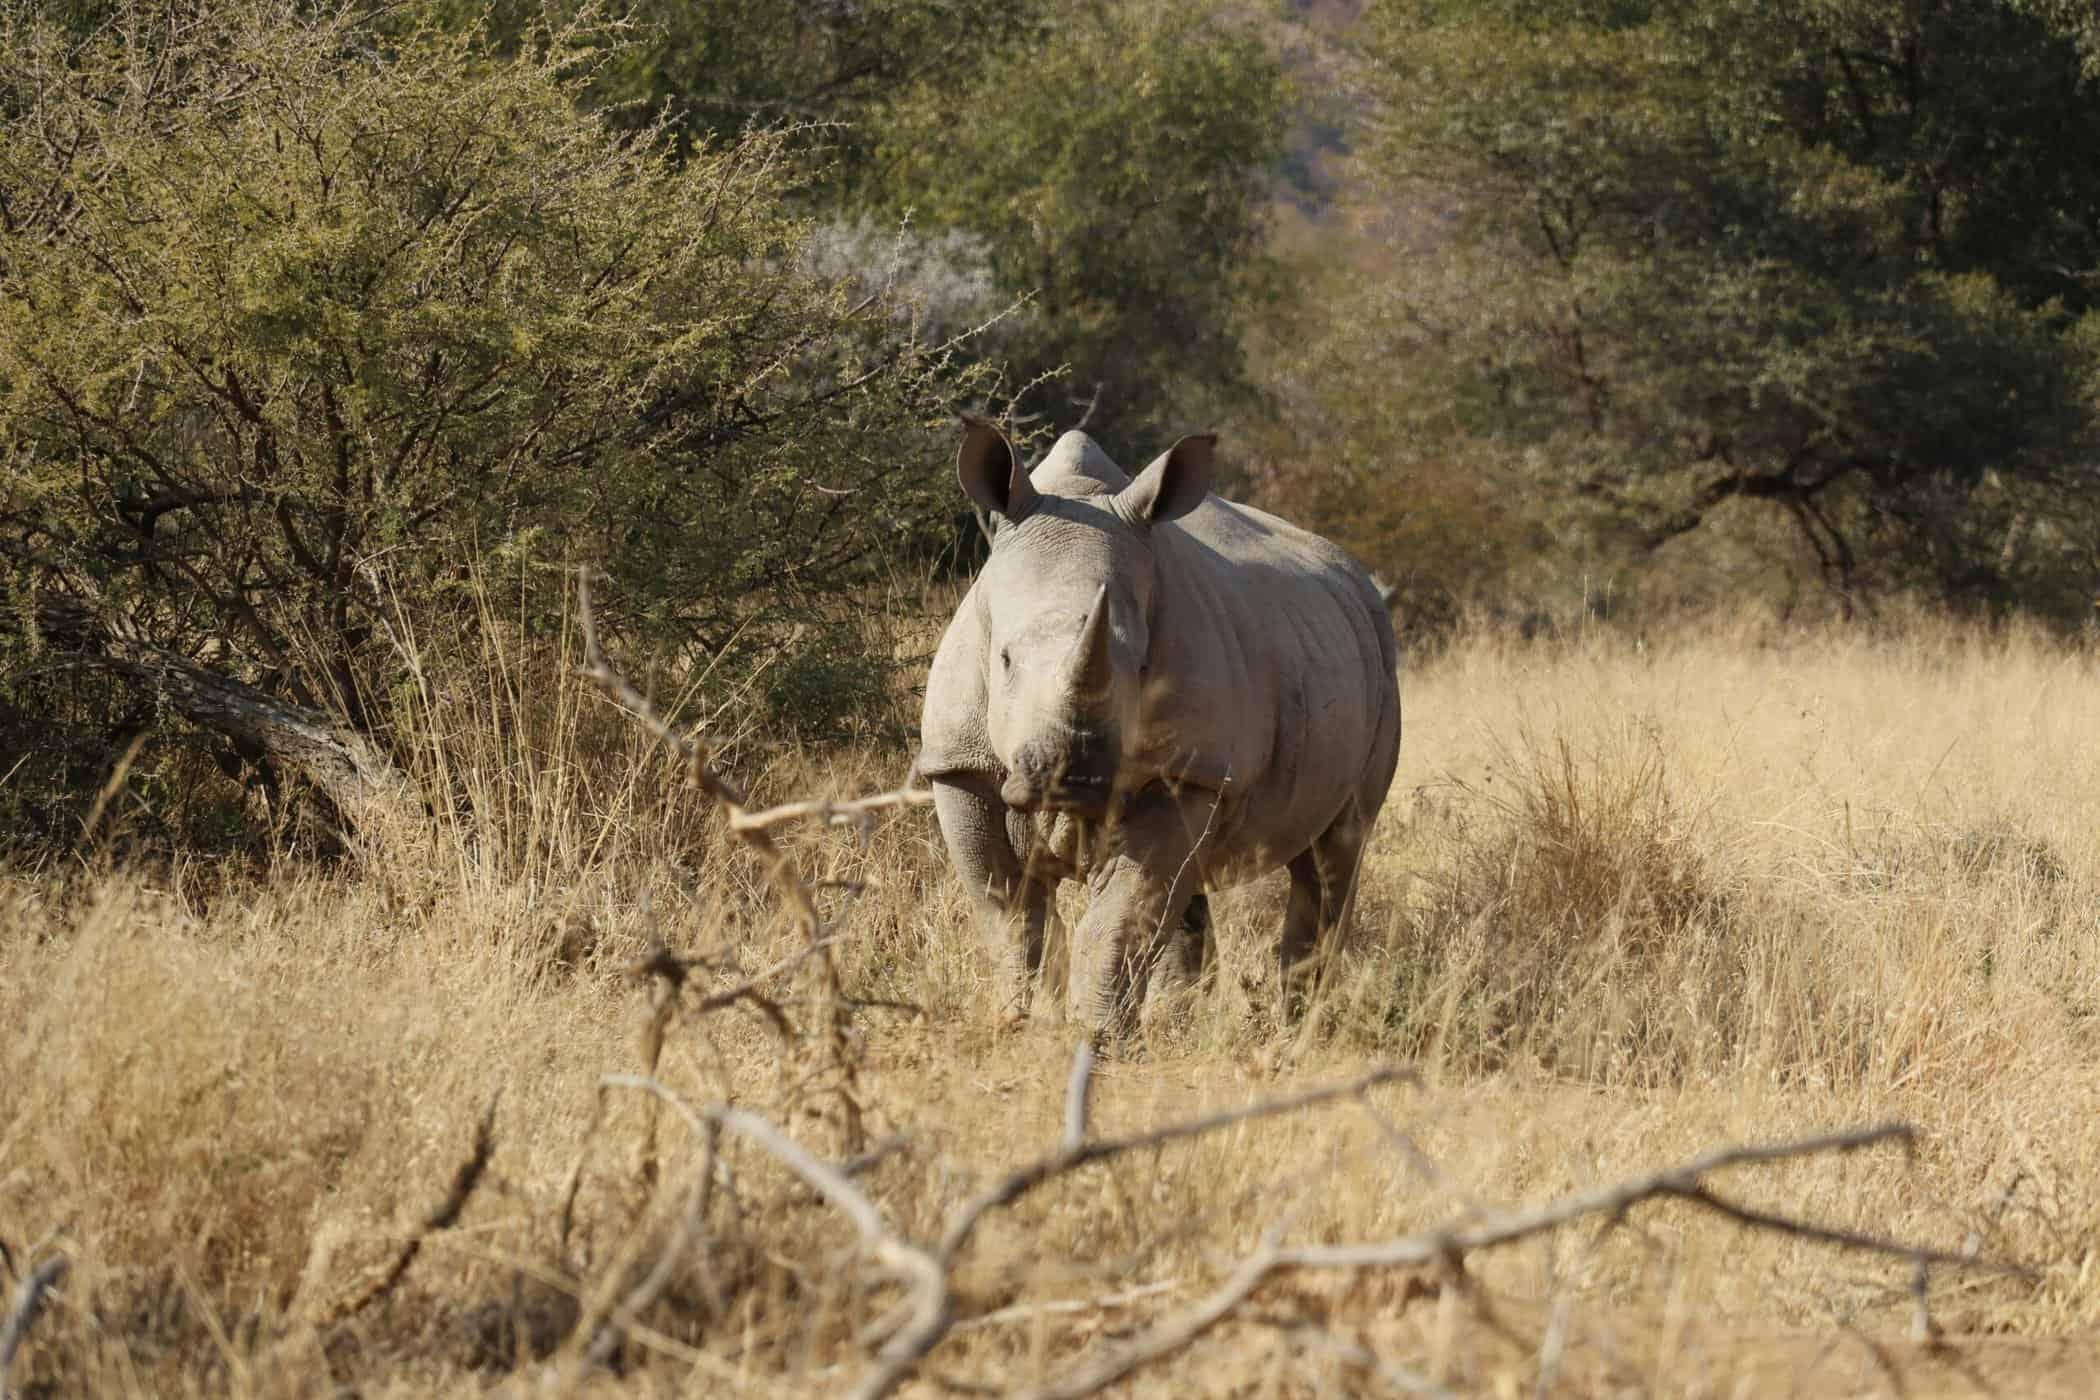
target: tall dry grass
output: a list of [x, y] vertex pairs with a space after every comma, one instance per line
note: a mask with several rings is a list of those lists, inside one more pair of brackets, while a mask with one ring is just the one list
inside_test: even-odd
[[[1746, 622], [1636, 641], [1606, 633], [1546, 644], [1476, 634], [1406, 677], [1402, 772], [1373, 845], [1354, 931], [1305, 1024], [1275, 1026], [1262, 977], [1281, 897], [1272, 883], [1219, 897], [1220, 969], [1184, 1022], [1099, 1074], [1097, 1122], [1119, 1132], [1400, 1056], [1425, 1067], [1426, 1087], [1380, 1095], [1382, 1122], [1349, 1110], [1249, 1126], [1061, 1180], [992, 1221], [962, 1261], [964, 1319], [929, 1367], [954, 1383], [1005, 1389], [1048, 1374], [1205, 1288], [1278, 1219], [1300, 1240], [1368, 1239], [1666, 1164], [1704, 1146], [1902, 1116], [1924, 1129], [1921, 1152], [1801, 1162], [1738, 1183], [1764, 1205], [2029, 1264], [2033, 1278], [1934, 1275], [1934, 1319], [1952, 1332], [2070, 1336], [2100, 1320], [2091, 1274], [2100, 1216], [2100, 1049], [2094, 1037], [2100, 761], [2078, 740], [2100, 693], [2100, 661], [2035, 633], [1967, 631], [1920, 618], [1892, 634], [1771, 632]], [[429, 1393], [539, 1377], [666, 1240], [699, 1158], [683, 1127], [661, 1118], [654, 1176], [644, 1170], [650, 1108], [599, 1080], [634, 1066], [650, 993], [623, 973], [656, 939], [692, 959], [695, 993], [730, 986], [796, 948], [758, 865], [641, 734], [580, 682], [565, 638], [524, 645], [492, 614], [484, 666], [419, 678], [408, 707], [440, 833], [427, 864], [362, 873], [284, 865], [267, 878], [185, 864], [11, 876], [0, 910], [0, 1239], [16, 1272], [48, 1231], [75, 1261], [62, 1295], [7, 1379], [32, 1393]], [[1480, 1261], [1473, 1300], [1431, 1279], [1304, 1280], [1264, 1292], [1260, 1311], [1140, 1377], [1163, 1394], [1364, 1388], [1367, 1375], [1308, 1339], [1339, 1333], [1464, 1392], [1822, 1393], [1850, 1344], [1791, 1351], [1772, 1336], [1901, 1332], [1912, 1306], [1907, 1268], [1658, 1210]], [[973, 932], [923, 811], [852, 831], [782, 833], [843, 935], [835, 950], [852, 1007], [850, 1082], [809, 1044], [822, 990], [803, 968], [749, 1001], [670, 1025], [658, 1077], [691, 1100], [755, 1106], [826, 1154], [878, 1148], [860, 1180], [898, 1229], [923, 1238], [978, 1184], [1059, 1135], [1066, 1037], [1056, 1025], [1003, 1028], [984, 1007]], [[752, 1153], [735, 1153], [704, 1258], [688, 1261], [594, 1386], [667, 1392], [829, 1394], [858, 1373], [861, 1328], [887, 1305], [850, 1265], [850, 1234], [797, 1183]], [[899, 754], [798, 754], [735, 738], [736, 710], [711, 718], [743, 782], [770, 798], [872, 791], [902, 776]], [[396, 1289], [348, 1316], [446, 1192], [493, 1097], [496, 1147], [457, 1227], [430, 1233]], [[2052, 1359], [1972, 1340], [1969, 1360], [2042, 1387]], [[1914, 1393], [1933, 1393], [1924, 1352], [1897, 1356]]]

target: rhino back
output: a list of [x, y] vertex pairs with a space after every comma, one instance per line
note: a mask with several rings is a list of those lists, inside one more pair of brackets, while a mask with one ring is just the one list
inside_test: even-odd
[[1148, 710], [1148, 729], [1164, 772], [1186, 771], [1199, 780], [1223, 775], [1238, 812], [1236, 846], [1299, 849], [1328, 824], [1352, 794], [1375, 805], [1390, 779], [1398, 743], [1397, 651], [1388, 614], [1369, 575], [1337, 546], [1263, 512], [1213, 497], [1181, 521], [1158, 532], [1161, 583], [1152, 632], [1152, 662], [1160, 693]]

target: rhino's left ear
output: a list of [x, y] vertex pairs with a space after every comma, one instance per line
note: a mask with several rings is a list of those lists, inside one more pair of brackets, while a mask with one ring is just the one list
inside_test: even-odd
[[1117, 494], [1116, 500], [1121, 514], [1137, 524], [1159, 524], [1179, 518], [1197, 507], [1209, 492], [1216, 434], [1200, 434], [1183, 437], [1146, 467], [1127, 487]]
[[965, 435], [957, 453], [957, 478], [976, 510], [980, 526], [989, 538], [995, 513], [1009, 523], [1018, 523], [1034, 509], [1038, 499], [1029, 474], [1002, 432], [987, 419], [964, 414]]

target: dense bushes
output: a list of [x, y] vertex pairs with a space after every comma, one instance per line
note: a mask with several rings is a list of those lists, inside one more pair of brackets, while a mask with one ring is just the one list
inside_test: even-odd
[[[15, 704], [47, 704], [58, 673], [86, 666], [119, 673], [198, 719], [195, 685], [246, 684], [215, 699], [386, 738], [389, 696], [418, 643], [474, 624], [474, 587], [496, 585], [516, 626], [544, 630], [553, 614], [555, 570], [585, 563], [612, 575], [608, 620], [666, 655], [749, 670], [806, 619], [814, 601], [876, 576], [899, 538], [942, 527], [947, 507], [931, 427], [986, 381], [954, 343], [927, 344], [885, 289], [814, 271], [786, 199], [797, 175], [786, 135], [775, 131], [677, 151], [661, 126], [626, 134], [578, 101], [613, 33], [583, 25], [537, 32], [510, 57], [408, 12], [151, 0], [75, 28], [24, 2], [0, 10], [0, 189], [0, 437], [7, 449], [0, 553]], [[34, 724], [6, 736], [0, 767], [41, 745]]]

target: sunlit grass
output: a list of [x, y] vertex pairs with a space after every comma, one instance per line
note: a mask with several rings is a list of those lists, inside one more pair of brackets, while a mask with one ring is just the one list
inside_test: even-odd
[[[1406, 676], [1402, 769], [1372, 849], [1353, 930], [1304, 1025], [1276, 1025], [1264, 967], [1282, 900], [1275, 882], [1218, 897], [1219, 970], [1182, 1023], [1100, 1070], [1096, 1125], [1119, 1132], [1400, 1057], [1422, 1065], [1428, 1086], [1377, 1099], [1432, 1167], [1407, 1157], [1360, 1111], [1326, 1110], [1091, 1169], [996, 1219], [963, 1262], [963, 1308], [1008, 1318], [957, 1332], [936, 1355], [940, 1374], [1002, 1388], [1060, 1369], [1111, 1331], [1196, 1295], [1278, 1219], [1304, 1240], [1371, 1239], [1665, 1165], [1709, 1145], [1903, 1117], [1923, 1129], [1922, 1150], [1807, 1162], [1731, 1180], [1744, 1199], [1853, 1227], [2024, 1262], [2034, 1278], [1933, 1276], [1936, 1321], [1947, 1330], [2071, 1337], [2100, 1323], [2089, 1275], [2100, 1217], [2100, 938], [2090, 899], [2100, 868], [2100, 759], [2082, 733], [2100, 697], [2100, 667], [2085, 651], [2021, 632], [1982, 635], [1921, 621], [1892, 636], [1729, 627], [1536, 645], [1477, 635]], [[446, 795], [428, 862], [366, 873], [284, 865], [267, 877], [191, 865], [14, 877], [0, 893], [0, 1235], [14, 1258], [55, 1229], [76, 1270], [8, 1380], [32, 1393], [487, 1389], [556, 1346], [690, 1181], [695, 1144], [664, 1120], [658, 1205], [637, 1169], [644, 1105], [596, 1086], [635, 1065], [647, 994], [621, 971], [656, 938], [705, 965], [696, 986], [727, 986], [794, 947], [753, 860], [554, 649], [493, 650], [488, 675], [421, 700], [425, 786]], [[836, 951], [857, 1011], [848, 1084], [799, 1035], [818, 1023], [813, 980], [786, 978], [772, 1010], [743, 1005], [670, 1028], [659, 1075], [684, 1095], [758, 1108], [825, 1153], [901, 1138], [865, 1183], [897, 1228], [924, 1237], [984, 1178], [1057, 1139], [1069, 1032], [1055, 1023], [1002, 1028], [984, 1003], [975, 937], [924, 810], [855, 833], [796, 830], [791, 844], [844, 936]], [[1488, 1314], [1425, 1281], [1307, 1279], [1263, 1298], [1472, 1393], [1536, 1385], [1548, 1326], [1563, 1328], [1568, 1385], [1678, 1393], [1822, 1393], [1835, 1354], [1757, 1338], [1902, 1332], [1910, 1320], [1909, 1269], [1661, 1209], [1477, 1262]], [[830, 1393], [857, 1372], [867, 1311], [841, 1223], [759, 1160], [736, 1157], [735, 1206], [627, 1348], [628, 1383], [681, 1392]], [[1163, 1393], [1298, 1392], [1348, 1377], [1263, 1323], [1228, 1327], [1143, 1380]], [[445, 1187], [498, 1091], [492, 1177], [381, 1304], [343, 1323], [319, 1325], [377, 1275]], [[901, 754], [784, 754], [750, 741], [732, 751], [741, 779], [769, 796], [871, 792], [902, 777]], [[1138, 1301], [1058, 1311], [1033, 1304], [1132, 1293]], [[558, 1229], [581, 1160], [569, 1235]]]

